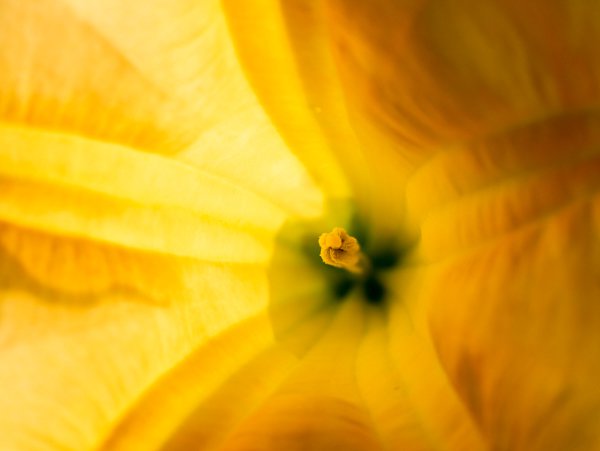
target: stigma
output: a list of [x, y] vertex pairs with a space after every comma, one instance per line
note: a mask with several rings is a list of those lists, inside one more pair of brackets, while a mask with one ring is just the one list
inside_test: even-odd
[[354, 274], [359, 275], [364, 274], [368, 269], [370, 265], [367, 257], [362, 253], [361, 248], [356, 238], [349, 235], [345, 229], [336, 226], [331, 232], [321, 234], [318, 241], [320, 246], [320, 257], [325, 264], [344, 269]]

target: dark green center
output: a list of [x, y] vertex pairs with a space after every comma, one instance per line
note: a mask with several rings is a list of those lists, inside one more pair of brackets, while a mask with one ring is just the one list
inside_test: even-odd
[[353, 291], [359, 289], [366, 302], [376, 305], [384, 303], [388, 294], [387, 289], [382, 280], [382, 274], [394, 267], [398, 262], [399, 258], [399, 254], [390, 250], [384, 252], [380, 252], [369, 255], [371, 263], [371, 267], [368, 273], [358, 276], [352, 274], [344, 270], [328, 267], [323, 269], [329, 273], [333, 295], [336, 300], [342, 300]]

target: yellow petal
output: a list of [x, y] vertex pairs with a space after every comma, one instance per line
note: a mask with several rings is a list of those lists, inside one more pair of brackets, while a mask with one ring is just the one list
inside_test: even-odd
[[111, 431], [114, 422], [152, 382], [194, 349], [232, 325], [266, 310], [267, 283], [264, 271], [261, 267], [214, 265], [175, 257], [153, 256], [112, 246], [32, 232], [5, 225], [1, 229], [1, 252], [0, 302], [2, 319], [0, 354], [0, 382], [3, 388], [0, 394], [0, 429], [8, 431], [2, 438], [2, 447], [8, 449], [31, 449], [49, 447], [75, 449], [91, 449]]
[[597, 6], [586, 2], [531, 2], [525, 7], [516, 2], [483, 1], [469, 7], [455, 2], [398, 2], [379, 1], [362, 3], [331, 2], [327, 8], [336, 64], [347, 106], [362, 143], [398, 152], [418, 174], [409, 179], [407, 228], [422, 235], [418, 255], [423, 263], [439, 263], [424, 271], [426, 275], [418, 300], [422, 305], [444, 368], [482, 433], [484, 442], [501, 449], [596, 449], [598, 392], [593, 381], [598, 372], [596, 311], [589, 301], [598, 297], [597, 203], [598, 143], [594, 114], [600, 93], [600, 60], [594, 46], [600, 32]]
[[[416, 217], [424, 218], [419, 257], [430, 263], [417, 301], [421, 304], [443, 367], [472, 414], [485, 439], [499, 448], [515, 450], [594, 449], [600, 446], [598, 431], [600, 419], [596, 411], [600, 396], [596, 380], [600, 355], [597, 348], [599, 315], [594, 300], [600, 296], [597, 269], [600, 264], [600, 204], [598, 177], [600, 166], [598, 151], [600, 122], [596, 113], [581, 112], [530, 123], [461, 146], [434, 159], [417, 174], [409, 192]], [[425, 180], [434, 181], [427, 190]]]
[[337, 268], [327, 267], [321, 261], [317, 239], [324, 230], [329, 230], [339, 225], [349, 226], [353, 218], [354, 210], [349, 203], [339, 202], [327, 206], [326, 210], [329, 214], [312, 221], [287, 221], [279, 231], [269, 265], [269, 312], [276, 337], [287, 345], [299, 355], [306, 353], [306, 346], [296, 336], [299, 327], [303, 329], [310, 323], [317, 339], [330, 324], [339, 304], [339, 298], [335, 292], [346, 287], [345, 272], [339, 272]]
[[[321, 206], [320, 196], [296, 160], [279, 137], [255, 97], [240, 69], [219, 1], [169, 0], [155, 0], [142, 6], [129, 2], [111, 1], [68, 0], [68, 3], [78, 15], [111, 43], [119, 54], [133, 65], [157, 88], [189, 106], [191, 120], [196, 132], [193, 143], [175, 154], [178, 158], [234, 180], [236, 184], [255, 190], [287, 210], [299, 215], [316, 214]], [[277, 179], [277, 189], [273, 188]]]
[[232, 49], [219, 2], [212, 0], [199, 2], [192, 0], [152, 0], [146, 3], [124, 3], [117, 0], [96, 1], [80, 0], [66, 0], [73, 13], [111, 44], [116, 52], [138, 69], [158, 90], [166, 93], [190, 106], [194, 113], [194, 120], [199, 131], [203, 132], [256, 101], [244, 80]]
[[175, 161], [111, 144], [91, 141], [74, 136], [6, 126], [0, 128], [0, 172], [2, 176], [3, 196], [0, 202], [0, 218], [27, 226], [97, 239], [139, 249], [219, 261], [251, 261], [264, 260], [268, 254], [268, 237], [281, 223], [285, 216], [281, 210], [245, 189], [241, 189], [228, 181]]
[[[205, 343], [188, 356], [161, 380], [122, 418], [116, 424], [101, 448], [113, 450], [141, 450], [157, 448], [167, 441], [170, 435], [198, 404], [218, 389], [220, 384], [239, 371], [248, 360], [252, 361], [272, 344], [272, 336], [264, 315], [260, 315], [243, 323], [239, 323], [212, 341]], [[271, 355], [276, 358], [275, 363], [286, 367], [282, 356]]]
[[[290, 352], [280, 345], [273, 345], [247, 363], [242, 365], [238, 362], [238, 370], [195, 408], [175, 429], [161, 448], [166, 450], [217, 449], [225, 442], [233, 430], [264, 402], [297, 365], [297, 359]], [[137, 441], [138, 437], [133, 431], [132, 438]], [[196, 379], [192, 384], [199, 384]], [[171, 396], [170, 392], [163, 396]], [[144, 415], [142, 409], [139, 414]], [[142, 429], [147, 430], [145, 424]], [[189, 396], [186, 390], [185, 397]], [[214, 365], [212, 360], [209, 365]], [[180, 383], [179, 378], [176, 383]]]
[[[280, 8], [277, 2], [267, 0], [241, 4], [233, 2], [225, 2], [227, 17], [239, 55], [245, 65], [246, 72], [274, 121], [291, 147], [301, 158], [312, 163], [309, 167], [316, 179], [332, 197], [347, 197], [348, 189], [340, 168], [340, 163], [332, 154], [329, 142], [316, 115], [321, 114], [323, 106], [319, 103], [313, 105], [303, 91], [303, 81], [298, 72]], [[337, 125], [333, 123], [334, 118], [342, 120], [341, 129], [346, 131], [345, 118], [332, 113], [328, 120], [335, 129]], [[352, 139], [352, 134], [340, 133], [335, 130], [342, 144]], [[342, 105], [333, 103], [336, 112]], [[331, 95], [337, 99], [337, 93], [332, 91]], [[264, 42], [269, 42], [269, 46], [265, 46]]]
[[435, 287], [428, 300], [432, 303], [430, 318], [435, 341], [446, 369], [489, 440], [510, 449], [593, 449], [599, 445], [597, 432], [600, 419], [595, 410], [600, 397], [595, 376], [598, 372], [597, 330], [598, 312], [592, 300], [599, 296], [596, 269], [598, 265], [598, 195], [592, 200], [575, 204], [547, 219], [499, 238], [483, 248], [454, 260], [433, 273], [430, 283]]
[[[358, 405], [360, 401], [353, 379], [353, 369], [357, 340], [361, 334], [361, 309], [354, 303], [342, 308], [330, 329], [301, 361], [282, 346], [271, 342], [264, 322], [253, 320], [202, 346], [156, 383], [124, 418], [104, 445], [105, 449], [146, 449], [158, 447], [166, 449], [235, 449], [246, 447], [250, 442], [258, 449], [310, 445], [312, 449], [325, 449], [329, 446], [342, 445], [365, 449], [375, 446], [376, 441], [371, 435], [367, 418]], [[312, 341], [312, 333], [296, 332], [298, 336]], [[366, 425], [355, 424], [358, 420]]]
[[[385, 449], [436, 450], [484, 450], [489, 449], [472, 420], [469, 411], [465, 408], [445, 374], [427, 337], [414, 323], [407, 311], [407, 299], [398, 296], [386, 316], [375, 309], [370, 312], [367, 333], [361, 345], [357, 360], [357, 382]], [[406, 284], [406, 277], [394, 280]]]
[[[321, 195], [296, 159], [292, 157], [263, 112], [243, 76], [236, 58], [218, 2], [154, 1], [152, 6], [118, 2], [44, 0], [33, 5], [11, 0], [2, 4], [0, 28], [5, 43], [0, 50], [0, 121], [85, 136], [91, 139], [116, 143], [142, 150], [167, 154], [192, 164], [274, 201], [284, 210], [302, 216], [317, 215], [321, 208]], [[273, 189], [275, 176], [281, 189]]]
[[226, 450], [239, 450], [251, 448], [259, 450], [281, 449], [296, 450], [304, 449], [319, 450], [343, 449], [350, 450], [380, 450], [378, 438], [374, 432], [368, 413], [364, 408], [355, 380], [355, 366], [357, 346], [362, 335], [364, 324], [364, 313], [360, 304], [350, 302], [340, 308], [332, 325], [317, 344], [313, 347], [300, 364], [281, 385], [279, 389], [237, 429], [222, 448]]
[[[300, 1], [278, 3], [265, 1], [256, 3], [246, 10], [232, 3], [228, 13], [241, 58], [252, 82], [282, 131], [316, 173], [328, 166], [319, 162], [319, 156], [334, 154], [357, 189], [366, 193], [356, 194], [360, 205], [374, 195], [367, 203], [374, 206], [374, 213], [361, 205], [362, 213], [373, 220], [377, 232], [397, 230], [398, 221], [403, 219], [403, 183], [409, 173], [441, 149], [530, 120], [569, 110], [585, 109], [597, 101], [600, 91], [597, 81], [600, 67], [591, 44], [597, 40], [599, 31], [594, 21], [596, 6], [583, 1], [568, 4], [539, 2], [522, 9], [518, 4], [491, 1], [479, 2], [476, 7], [462, 8], [451, 2], [399, 2], [379, 1], [358, 5], [335, 1], [323, 3]], [[320, 144], [308, 146], [294, 124], [302, 124], [303, 133], [320, 137]], [[404, 233], [418, 234], [418, 224], [406, 223]], [[362, 180], [356, 173], [369, 173], [375, 180]], [[252, 15], [268, 11], [269, 16], [262, 20]], [[562, 30], [558, 40], [552, 30]], [[377, 218], [385, 211], [386, 219]], [[278, 69], [265, 72], [264, 67]], [[315, 121], [321, 129], [314, 130]], [[275, 43], [264, 47], [263, 42]]]
[[[215, 17], [202, 8], [190, 16], [183, 2], [165, 2], [163, 11], [181, 12], [164, 16], [157, 29], [138, 17], [148, 9], [116, 3], [101, 14], [85, 15], [92, 2], [73, 5], [46, 0], [32, 5], [9, 1], [0, 5], [0, 32], [5, 39], [0, 54], [0, 176], [2, 191], [0, 206], [0, 384], [3, 388], [0, 397], [0, 429], [5, 430], [0, 447], [8, 449], [66, 448], [92, 449], [109, 440], [116, 423], [155, 381], [197, 348], [219, 353], [207, 341], [247, 318], [266, 314], [267, 283], [263, 265], [270, 253], [272, 235], [289, 213], [307, 217], [321, 211], [321, 194], [275, 134], [266, 117], [256, 112], [259, 106], [246, 85], [225, 77], [232, 59], [214, 74], [210, 63], [222, 64], [220, 46], [185, 28], [174, 17], [212, 21]], [[166, 48], [185, 41], [199, 70], [190, 75], [195, 82], [218, 81], [195, 95], [179, 89], [181, 78], [154, 78], [165, 61], [148, 66], [136, 51], [150, 57], [167, 34]], [[245, 136], [255, 153], [247, 159], [230, 135]], [[264, 320], [250, 332], [259, 341], [271, 336]], [[248, 176], [210, 159], [217, 152], [223, 160], [242, 165]], [[122, 22], [115, 35], [94, 21], [108, 19]], [[262, 350], [236, 335], [235, 344], [246, 344], [249, 353]], [[197, 112], [212, 101], [214, 108], [203, 116]], [[279, 164], [275, 179], [269, 158]], [[198, 139], [200, 133], [213, 134], [210, 140]], [[182, 67], [176, 57], [167, 67]], [[230, 368], [238, 368], [239, 359], [231, 359]], [[155, 55], [175, 55], [164, 48]], [[157, 17], [154, 11], [145, 18], [151, 22]], [[133, 44], [127, 54], [121, 44]], [[227, 133], [218, 132], [232, 124]]]
[[343, 51], [339, 58], [340, 70], [347, 83], [348, 102], [399, 151], [414, 154], [417, 164], [439, 148], [563, 110], [579, 109], [594, 105], [600, 93], [597, 78], [600, 63], [592, 46], [600, 33], [596, 21], [597, 6], [584, 1], [566, 2], [529, 1], [526, 7], [516, 2], [486, 0], [467, 8], [449, 0], [438, 2], [405, 1], [401, 2], [378, 1], [357, 5], [334, 1], [335, 20], [333, 33]]
[[23, 123], [43, 128], [63, 130], [161, 152], [175, 151], [191, 141], [196, 134], [190, 106], [186, 100], [173, 95], [160, 87], [116, 48], [112, 42], [64, 2], [45, 0], [33, 3], [24, 3], [17, 0], [7, 0], [1, 4], [0, 27], [4, 43], [0, 52], [0, 117], [4, 121]]
[[237, 113], [231, 115], [202, 134], [200, 138], [186, 149], [177, 155], [177, 159], [228, 180], [237, 186], [251, 191], [270, 201], [288, 214], [305, 218], [314, 217], [322, 213], [323, 205], [323, 194], [298, 160], [291, 152], [256, 101], [243, 103]]
[[[339, 80], [332, 48], [335, 44], [329, 35], [329, 23], [324, 4], [304, 1], [280, 2], [269, 0], [258, 0], [241, 6], [234, 2], [225, 2], [229, 22], [239, 54], [249, 78], [263, 103], [292, 150], [300, 157], [317, 181], [332, 198], [345, 198], [352, 195], [374, 241], [398, 231], [399, 220], [402, 216], [402, 199], [396, 185], [406, 166], [396, 155], [380, 148], [378, 142], [364, 142], [354, 125], [353, 112], [346, 109], [345, 94]], [[346, 184], [345, 177], [350, 183], [351, 194]]]

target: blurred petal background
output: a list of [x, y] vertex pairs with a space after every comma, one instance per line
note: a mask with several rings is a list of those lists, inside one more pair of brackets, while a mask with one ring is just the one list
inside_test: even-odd
[[[591, 450], [600, 448], [600, 199], [600, 117], [596, 111], [600, 93], [600, 6], [588, 1], [389, 1], [358, 2], [165, 0], [138, 2], [75, 0], [0, 1], [0, 450], [98, 449], [261, 450]], [[359, 220], [368, 253], [389, 248], [403, 257], [383, 277], [386, 302], [373, 306], [357, 288], [332, 301], [330, 274], [303, 253], [304, 240], [313, 239], [318, 259], [318, 235], [336, 225], [350, 229]]]

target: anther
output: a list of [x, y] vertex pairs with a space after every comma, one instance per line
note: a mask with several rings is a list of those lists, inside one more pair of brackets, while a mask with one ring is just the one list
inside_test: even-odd
[[331, 232], [322, 234], [319, 238], [319, 244], [321, 248], [320, 255], [324, 263], [336, 267], [345, 269], [352, 273], [359, 275], [365, 273], [370, 265], [367, 257], [362, 253], [357, 239], [349, 235], [343, 228], [335, 227]]

